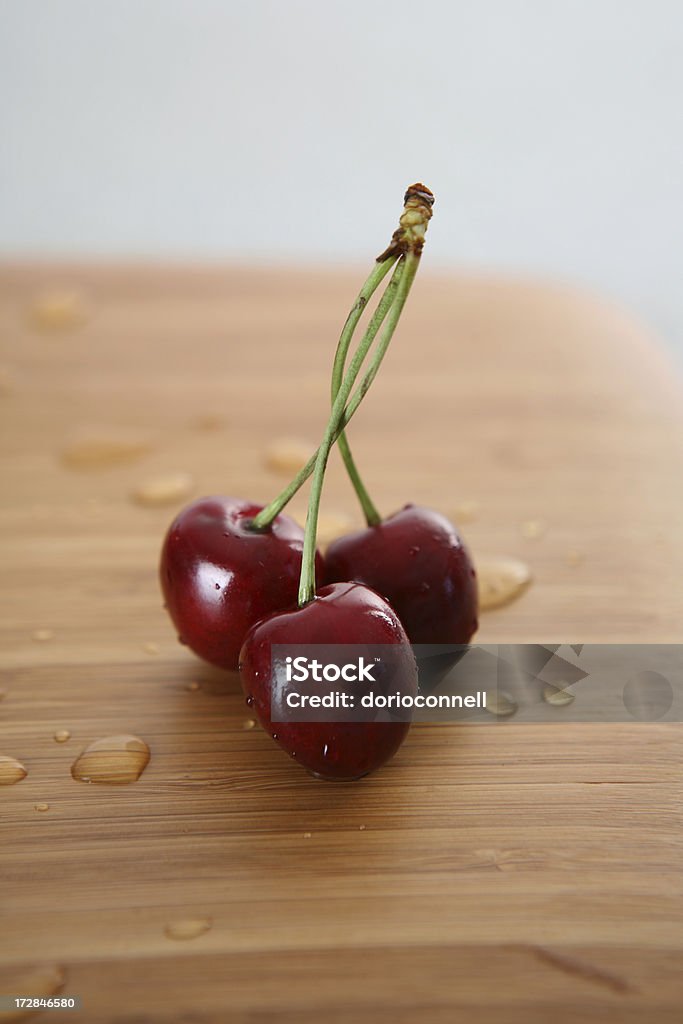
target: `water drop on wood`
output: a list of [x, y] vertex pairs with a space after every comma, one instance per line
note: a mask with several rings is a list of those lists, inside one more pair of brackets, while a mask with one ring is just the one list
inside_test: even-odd
[[525, 563], [515, 559], [502, 557], [493, 559], [482, 559], [477, 561], [477, 571], [479, 602], [479, 610], [483, 611], [507, 605], [516, 599], [525, 591], [532, 579], [531, 571]]
[[72, 766], [71, 773], [74, 780], [91, 783], [121, 785], [136, 782], [145, 769], [150, 759], [149, 747], [141, 738], [131, 735], [116, 735], [99, 739], [90, 744], [79, 756]]
[[73, 469], [90, 471], [134, 461], [149, 451], [150, 445], [148, 441], [135, 435], [117, 431], [107, 432], [93, 431], [93, 432], [75, 439], [68, 443], [63, 450], [61, 456], [64, 464]]
[[64, 743], [69, 740], [71, 735], [69, 731], [65, 729], [59, 730], [54, 733], [54, 740], [58, 743]]
[[22, 780], [27, 776], [28, 772], [24, 765], [19, 761], [12, 757], [4, 755], [0, 755], [0, 786], [5, 785], [13, 785]]
[[205, 413], [195, 417], [191, 424], [195, 429], [203, 431], [215, 431], [223, 428], [227, 423], [226, 418], [218, 413]]
[[211, 929], [212, 925], [212, 919], [207, 917], [199, 917], [197, 918], [191, 918], [179, 919], [168, 923], [165, 927], [164, 931], [166, 936], [171, 939], [177, 941], [187, 941], [197, 938]]
[[0, 396], [8, 396], [14, 393], [15, 389], [15, 382], [13, 376], [7, 368], [3, 366], [4, 367], [0, 367]]
[[317, 539], [320, 545], [326, 545], [336, 539], [349, 530], [351, 523], [350, 518], [342, 513], [332, 513], [321, 513], [318, 520], [317, 531]]
[[38, 812], [45, 812], [49, 810], [50, 805], [46, 802], [38, 802], [34, 804], [34, 809]]
[[272, 443], [266, 451], [265, 456], [266, 467], [276, 472], [291, 475], [296, 473], [305, 466], [309, 459], [315, 453], [315, 446], [301, 439], [289, 438], [283, 438]]
[[469, 523], [474, 521], [477, 517], [479, 513], [480, 507], [478, 502], [473, 500], [464, 500], [454, 507], [452, 514], [456, 525], [463, 523]]
[[486, 710], [498, 717], [507, 717], [513, 715], [518, 709], [518, 705], [509, 695], [499, 691], [496, 693], [488, 693], [486, 701]]
[[50, 629], [38, 629], [33, 632], [32, 637], [34, 641], [41, 642], [45, 642], [49, 641], [53, 639], [55, 635], [54, 631]]
[[42, 331], [64, 331], [81, 326], [88, 319], [88, 306], [84, 295], [81, 291], [71, 288], [52, 288], [46, 289], [36, 296], [29, 310], [29, 316], [32, 323]]
[[520, 523], [520, 532], [525, 539], [532, 540], [536, 540], [543, 536], [546, 530], [546, 527], [544, 523], [538, 520], [528, 520]]
[[159, 507], [177, 503], [188, 496], [194, 488], [194, 480], [188, 473], [176, 472], [151, 477], [134, 489], [131, 495], [132, 500], [137, 504], [148, 507]]
[[[11, 979], [7, 971], [3, 972], [3, 989], [11, 994], [35, 998], [48, 998], [58, 995], [64, 988], [66, 976], [63, 968], [55, 965], [48, 964], [37, 966], [19, 966], [11, 969]], [[1, 1021], [22, 1021], [35, 1016], [38, 1011], [34, 1008], [16, 1008], [2, 1013], [0, 1017]]]
[[547, 704], [557, 707], [567, 706], [572, 703], [576, 696], [567, 690], [550, 685], [546, 685], [543, 692], [543, 697]]

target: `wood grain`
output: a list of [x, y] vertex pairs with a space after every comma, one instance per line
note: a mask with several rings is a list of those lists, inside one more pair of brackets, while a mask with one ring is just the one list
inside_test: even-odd
[[[175, 509], [139, 506], [129, 496], [153, 476], [190, 472], [196, 491], [270, 498], [283, 481], [265, 463], [267, 445], [284, 436], [317, 441], [325, 419], [329, 368], [337, 333], [358, 284], [359, 273], [189, 268], [5, 266], [0, 276], [2, 495], [0, 504], [2, 753], [19, 758], [29, 771], [25, 781], [0, 789], [2, 914], [0, 992], [60, 967], [66, 993], [82, 995], [86, 1011], [59, 1014], [60, 1022], [414, 1022], [679, 1021], [682, 992], [681, 729], [677, 725], [417, 726], [391, 766], [359, 784], [330, 786], [305, 776], [257, 729], [245, 731], [246, 712], [235, 677], [205, 667], [178, 645], [161, 606], [155, 571], [160, 538]], [[482, 641], [679, 641], [683, 609], [681, 387], [658, 343], [625, 315], [590, 296], [556, 285], [471, 277], [441, 278], [425, 268], [379, 380], [351, 427], [356, 454], [385, 512], [413, 499], [450, 512], [469, 502], [480, 510], [463, 528], [476, 557], [504, 555], [528, 561], [535, 580], [518, 602], [482, 617]], [[139, 782], [129, 786], [89, 786], [72, 780], [69, 767], [90, 740], [113, 733], [135, 733], [148, 741], [153, 757]], [[63, 465], [66, 445], [93, 432], [116, 432], [149, 445], [138, 459], [88, 471]], [[47, 331], [30, 316], [36, 296], [45, 288], [82, 289], [89, 309], [84, 324]], [[326, 510], [361, 522], [337, 459], [326, 483]], [[189, 941], [173, 941], [164, 930], [171, 921], [211, 917], [212, 928]], [[535, 540], [524, 535], [528, 521], [542, 524]]]

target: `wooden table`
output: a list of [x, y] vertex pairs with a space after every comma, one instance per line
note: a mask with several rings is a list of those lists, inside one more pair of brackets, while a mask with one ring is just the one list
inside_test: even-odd
[[[337, 333], [364, 272], [5, 266], [0, 289], [2, 454], [1, 545], [2, 754], [19, 758], [29, 772], [23, 782], [1, 788], [2, 990], [81, 995], [86, 1010], [53, 1017], [60, 1022], [297, 1022], [605, 1022], [679, 1021], [682, 1000], [681, 727], [664, 724], [417, 726], [392, 764], [359, 784], [331, 785], [307, 777], [248, 719], [236, 679], [200, 664], [176, 639], [161, 607], [155, 570], [160, 540], [175, 508], [143, 508], [129, 500], [131, 489], [161, 472], [190, 471], [198, 494], [224, 492], [266, 500], [285, 482], [264, 464], [269, 443], [286, 435], [317, 441], [326, 416], [328, 376]], [[381, 375], [351, 428], [356, 454], [384, 511], [413, 499], [450, 512], [466, 503], [471, 521], [462, 524], [475, 556], [512, 555], [529, 562], [536, 581], [517, 603], [483, 616], [480, 639], [488, 641], [679, 641], [683, 609], [681, 388], [660, 345], [622, 313], [592, 296], [554, 285], [474, 277], [438, 277], [427, 261]], [[117, 733], [139, 734], [151, 747], [151, 764], [132, 786], [87, 785], [72, 779], [69, 767], [91, 739]], [[89, 470], [65, 466], [62, 453], [92, 430], [148, 444], [140, 458]], [[361, 520], [336, 456], [324, 492], [327, 512]], [[79, 328], [44, 323], [79, 315], [67, 299], [34, 305], [42, 289], [82, 288], [88, 315]], [[167, 926], [205, 918], [206, 930], [190, 940], [169, 939]]]

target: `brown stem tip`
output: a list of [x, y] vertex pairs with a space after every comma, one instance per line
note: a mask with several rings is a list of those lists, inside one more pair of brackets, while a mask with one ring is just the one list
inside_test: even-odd
[[377, 257], [377, 262], [382, 262], [390, 257], [400, 256], [412, 251], [417, 256], [421, 255], [428, 223], [432, 216], [432, 209], [434, 202], [434, 196], [430, 189], [421, 183], [415, 183], [407, 188], [404, 198], [404, 209], [397, 228], [387, 249]]
[[415, 183], [407, 188], [404, 198], [404, 205], [407, 205], [410, 200], [418, 200], [426, 204], [431, 208], [434, 204], [434, 195], [428, 187], [421, 183]]

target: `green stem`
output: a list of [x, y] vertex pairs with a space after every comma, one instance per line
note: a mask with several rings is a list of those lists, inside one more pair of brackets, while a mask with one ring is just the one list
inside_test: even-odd
[[[333, 404], [332, 412], [316, 457], [306, 521], [298, 602], [300, 607], [311, 601], [315, 595], [315, 564], [317, 523], [325, 471], [331, 449], [343, 426], [347, 404], [357, 375], [368, 348], [365, 343], [368, 332], [354, 354], [350, 367], [342, 382]], [[394, 275], [400, 277], [395, 297], [386, 316], [386, 322], [376, 351], [373, 355], [371, 364], [352, 400], [356, 400], [355, 409], [359, 405], [373, 381], [393, 335], [419, 265], [419, 252], [409, 251], [399, 263]], [[379, 308], [372, 320], [378, 316]]]
[[[377, 287], [397, 258], [396, 254], [392, 254], [388, 258], [376, 263], [362, 288], [346, 321], [339, 340], [334, 360], [331, 385], [331, 399], [333, 405], [341, 386], [350, 343], [354, 332], [364, 309]], [[382, 520], [366, 489], [356, 465], [345, 433], [342, 431], [338, 438], [338, 447], [348, 474], [364, 513], [368, 525], [376, 525]]]
[[[403, 273], [403, 261], [400, 260], [367, 327], [366, 331], [353, 357], [339, 391], [344, 383], [348, 383], [347, 396], [355, 382], [366, 356], [391, 306], [397, 297], [399, 284]], [[260, 530], [266, 529], [297, 492], [313, 472], [320, 449], [319, 447], [303, 468], [276, 498], [267, 505], [253, 520], [251, 525], [253, 529]], [[336, 430], [335, 440], [352, 417], [344, 413]], [[377, 277], [373, 292], [390, 267], [396, 262], [395, 258], [385, 262], [389, 266], [383, 267], [383, 273]], [[363, 294], [362, 290], [346, 323], [351, 320]], [[359, 316], [367, 299], [361, 305]], [[358, 408], [359, 401], [354, 410]]]
[[[283, 491], [253, 519], [253, 529], [266, 529], [310, 475], [314, 474], [306, 523], [299, 594], [299, 604], [306, 604], [315, 595], [315, 545], [318, 514], [324, 473], [331, 448], [354, 414], [373, 382], [391, 339], [416, 273], [435, 197], [425, 185], [417, 183], [408, 187], [404, 196], [404, 208], [389, 245], [379, 257], [347, 319], [338, 348], [335, 364], [337, 380], [341, 379], [337, 392], [333, 397], [332, 411], [323, 440], [316, 453]], [[367, 301], [390, 268], [396, 261], [396, 268], [346, 372], [344, 364], [352, 335]], [[387, 322], [369, 368], [355, 392], [351, 393], [365, 358], [385, 318]], [[350, 473], [360, 495], [363, 491], [367, 501], [366, 513], [371, 517], [378, 515], [364, 489], [347, 445], [346, 449], [351, 468]]]
[[409, 253], [405, 258], [401, 284], [405, 286], [402, 297], [399, 293], [394, 303], [383, 334], [381, 338], [369, 369], [363, 377], [360, 384], [347, 404], [339, 429], [339, 433], [348, 423], [357, 410], [374, 381], [387, 350], [419, 266], [420, 254]]

